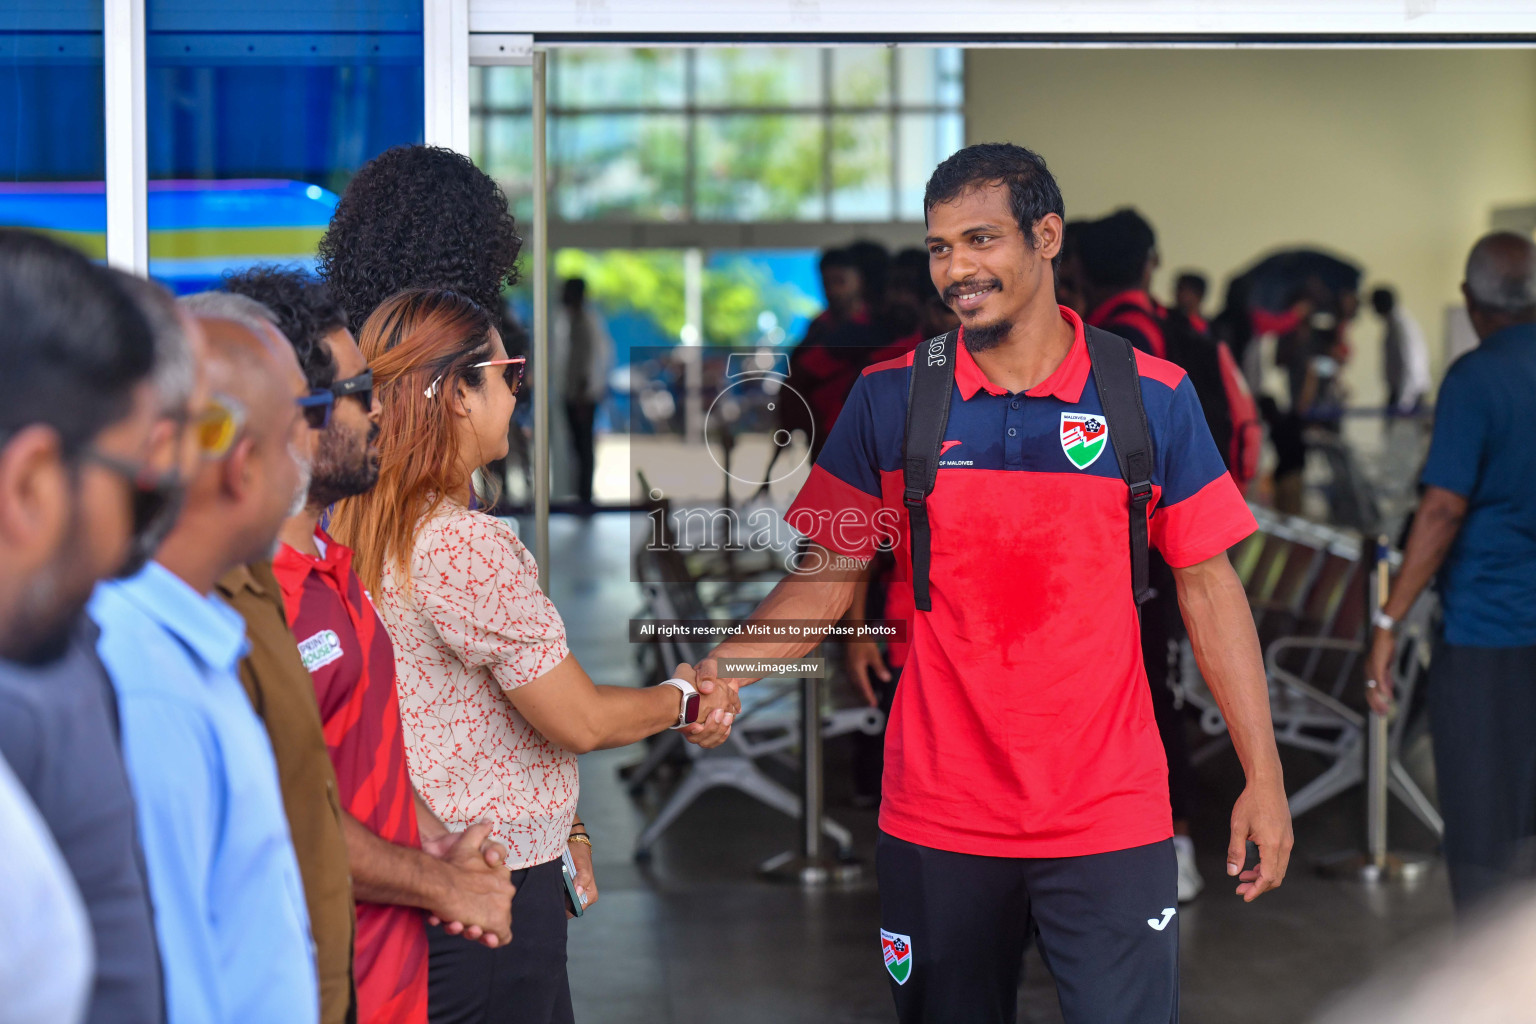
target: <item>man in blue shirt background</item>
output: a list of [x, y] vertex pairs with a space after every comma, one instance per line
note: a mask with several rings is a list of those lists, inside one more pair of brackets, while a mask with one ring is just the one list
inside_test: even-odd
[[1444, 622], [1430, 669], [1428, 706], [1434, 741], [1438, 793], [1445, 822], [1444, 847], [1455, 905], [1463, 912], [1511, 881], [1532, 877], [1536, 862], [1536, 445], [1531, 414], [1536, 408], [1536, 247], [1529, 238], [1503, 232], [1487, 235], [1472, 248], [1462, 289], [1480, 345], [1450, 366], [1439, 393], [1431, 451], [1421, 478], [1425, 491], [1389, 602], [1377, 616], [1367, 675], [1367, 695], [1375, 709], [1385, 712], [1391, 703], [1393, 630], [1438, 571]]
[[240, 411], [231, 443], [191, 477], [182, 514], [153, 561], [138, 576], [99, 587], [90, 609], [102, 632], [99, 649], [116, 689], [122, 721], [124, 754], [137, 803], [165, 977], [169, 1024], [313, 1024], [318, 1018], [318, 988], [302, 885], [285, 818], [270, 743], [237, 678], [237, 663], [247, 646], [243, 619], [212, 595], [215, 580], [231, 567], [268, 556], [282, 522], [306, 492], [312, 433], [295, 401], [308, 392], [291, 347], [269, 326], [228, 297], [227, 319], [199, 309], [208, 344], [207, 379], [216, 400]]

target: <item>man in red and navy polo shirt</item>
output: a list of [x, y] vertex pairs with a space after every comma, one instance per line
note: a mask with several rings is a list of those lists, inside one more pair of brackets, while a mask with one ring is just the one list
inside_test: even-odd
[[[1041, 158], [1019, 146], [982, 144], [957, 153], [935, 170], [925, 197], [931, 277], [962, 323], [949, 420], [930, 508], [932, 611], [914, 613], [910, 655], [890, 720], [878, 852], [882, 952], [902, 1021], [1004, 1022], [1014, 1020], [1023, 952], [1032, 932], [1053, 972], [1068, 1024], [1109, 1021], [1165, 1024], [1177, 1019], [1176, 873], [1165, 763], [1143, 666], [1129, 559], [1128, 492], [1107, 436], [1081, 321], [1054, 301], [1052, 262], [1061, 247], [1063, 203]], [[1245, 901], [1281, 883], [1292, 837], [1258, 643], [1244, 594], [1224, 552], [1255, 527], [1211, 439], [1192, 388], [1178, 367], [1138, 352], [1141, 388], [1155, 456], [1150, 541], [1172, 566], [1198, 661], [1226, 715], [1249, 782], [1233, 812], [1227, 867]], [[756, 619], [838, 619], [863, 565], [883, 536], [898, 534], [898, 563], [910, 566], [902, 494], [903, 434], [912, 357], [866, 369], [787, 519], [814, 543], [800, 571], [783, 581], [754, 613]], [[712, 652], [699, 677], [718, 678], [721, 656], [797, 656], [805, 646], [729, 643]], [[1259, 865], [1244, 867], [1249, 839], [1260, 847]]]

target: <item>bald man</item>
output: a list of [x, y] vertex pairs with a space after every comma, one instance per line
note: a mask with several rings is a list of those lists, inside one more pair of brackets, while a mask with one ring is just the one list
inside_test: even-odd
[[270, 743], [239, 682], [236, 666], [247, 645], [243, 620], [213, 595], [215, 580], [231, 567], [269, 556], [282, 522], [306, 492], [310, 437], [297, 400], [308, 392], [291, 348], [257, 324], [200, 316], [206, 347], [205, 376], [213, 404], [228, 411], [226, 443], [212, 446], [190, 479], [180, 517], [151, 562], [136, 576], [99, 587], [90, 610], [102, 632], [98, 647], [119, 699], [124, 757], [135, 796], [163, 968], [168, 1024], [316, 1024], [320, 999], [303, 889], [287, 825]]
[[1438, 792], [1445, 823], [1444, 848], [1455, 906], [1463, 914], [1516, 881], [1536, 877], [1536, 539], [1536, 446], [1530, 442], [1530, 413], [1536, 393], [1536, 246], [1525, 236], [1502, 232], [1485, 236], [1471, 249], [1462, 290], [1480, 346], [1457, 360], [1447, 372], [1438, 397], [1431, 450], [1421, 477], [1424, 493], [1390, 600], [1377, 616], [1366, 674], [1367, 696], [1375, 709], [1386, 711], [1392, 700], [1394, 632], [1437, 572], [1444, 618], [1430, 669], [1428, 706], [1433, 734]]

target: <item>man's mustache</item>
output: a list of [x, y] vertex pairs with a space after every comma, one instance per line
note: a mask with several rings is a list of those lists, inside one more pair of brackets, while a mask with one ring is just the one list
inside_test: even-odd
[[949, 286], [943, 293], [943, 298], [948, 304], [957, 300], [960, 294], [991, 288], [1001, 291], [1002, 287], [999, 279], [981, 280], [972, 280]]

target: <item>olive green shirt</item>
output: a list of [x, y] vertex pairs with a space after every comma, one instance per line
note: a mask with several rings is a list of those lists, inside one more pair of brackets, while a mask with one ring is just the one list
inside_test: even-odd
[[240, 679], [269, 736], [278, 768], [281, 791], [304, 886], [316, 956], [321, 1002], [320, 1024], [347, 1024], [355, 1019], [355, 991], [353, 979], [354, 907], [337, 783], [325, 741], [311, 677], [300, 657], [295, 639], [288, 626], [281, 591], [268, 561], [230, 570], [216, 584], [218, 592], [245, 620], [251, 652], [239, 664]]

